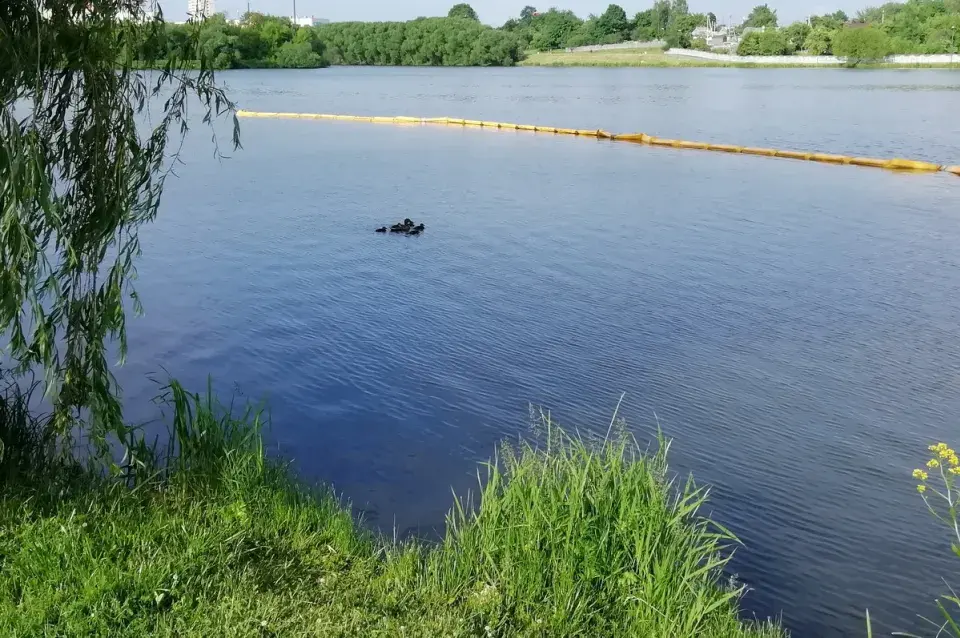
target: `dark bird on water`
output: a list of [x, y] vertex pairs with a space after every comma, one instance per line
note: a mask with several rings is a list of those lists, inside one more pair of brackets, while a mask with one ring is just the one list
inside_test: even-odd
[[405, 218], [402, 222], [394, 224], [388, 227], [384, 226], [376, 229], [375, 232], [380, 233], [385, 233], [389, 231], [391, 233], [402, 233], [406, 235], [419, 235], [424, 231], [425, 227], [424, 223], [417, 224], [409, 218]]

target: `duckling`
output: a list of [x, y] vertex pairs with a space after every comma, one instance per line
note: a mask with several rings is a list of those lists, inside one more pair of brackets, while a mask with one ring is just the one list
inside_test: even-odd
[[422, 232], [424, 229], [425, 231], [425, 225], [422, 223], [421, 223], [416, 226], [412, 229]]
[[378, 228], [374, 231], [377, 233], [386, 233], [387, 231], [387, 227], [385, 226]]
[[414, 227], [413, 229], [409, 230], [406, 234], [409, 236], [417, 236], [421, 234], [422, 230], [422, 229], [418, 227]]
[[390, 232], [404, 232], [408, 230], [408, 227], [402, 224], [395, 224], [390, 227]]
[[403, 225], [409, 228], [414, 226], [414, 222], [410, 219], [409, 218], [405, 218], [403, 222]]

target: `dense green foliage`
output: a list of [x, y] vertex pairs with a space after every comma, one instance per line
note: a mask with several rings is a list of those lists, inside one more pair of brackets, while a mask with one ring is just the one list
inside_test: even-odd
[[822, 25], [813, 27], [810, 32], [804, 40], [802, 46], [810, 55], [828, 55], [832, 53], [832, 44], [835, 33], [836, 32]]
[[149, 52], [155, 57], [184, 56], [181, 46], [190, 30], [198, 29], [205, 52], [216, 68], [266, 67], [315, 68], [330, 64], [482, 66], [513, 65], [521, 58], [522, 52], [519, 39], [512, 34], [482, 25], [470, 5], [460, 4], [452, 8], [448, 18], [423, 18], [406, 22], [374, 23], [337, 23], [312, 27], [296, 27], [288, 19], [254, 13], [247, 14], [239, 24], [228, 23], [221, 15], [215, 15], [198, 26], [166, 24], [164, 36], [149, 43], [159, 50]]
[[[865, 9], [859, 13], [856, 21], [851, 22], [843, 11], [821, 16], [812, 16], [808, 22], [797, 22], [777, 31], [785, 37], [786, 46], [779, 47], [784, 41], [778, 37], [766, 34], [759, 38], [750, 34], [739, 44], [738, 53], [756, 55], [778, 55], [802, 52], [815, 55], [830, 55], [849, 56], [853, 65], [868, 61], [876, 61], [889, 54], [928, 54], [960, 52], [960, 0], [908, 0], [904, 3], [889, 3], [879, 7]], [[768, 33], [775, 24], [776, 15], [763, 5], [754, 9], [744, 26], [767, 26]], [[835, 49], [840, 42], [840, 50]]]
[[677, 46], [690, 45], [690, 34], [695, 27], [711, 23], [706, 14], [690, 14], [686, 0], [657, 0], [653, 7], [637, 14], [631, 20], [620, 5], [612, 4], [599, 16], [590, 15], [585, 21], [571, 11], [552, 8], [545, 12], [538, 12], [531, 6], [524, 7], [519, 19], [510, 19], [501, 29], [518, 35], [524, 46], [540, 51], [594, 44], [610, 44], [630, 40], [648, 41], [663, 38]]
[[449, 11], [447, 17], [454, 18], [459, 18], [476, 21], [480, 20], [475, 10], [467, 3], [460, 3], [453, 6]]
[[789, 52], [797, 51], [803, 48], [806, 41], [812, 31], [812, 27], [807, 22], [795, 22], [780, 30], [789, 46]]
[[704, 14], [693, 14], [685, 13], [683, 14], [673, 14], [667, 28], [665, 39], [666, 45], [670, 47], [688, 48], [692, 47], [692, 33], [695, 28], [699, 26], [706, 26], [707, 18]]
[[796, 48], [784, 30], [771, 29], [764, 31], [753, 31], [746, 34], [741, 39], [737, 49], [737, 55], [765, 55], [772, 56], [793, 54]]
[[890, 53], [890, 40], [883, 31], [871, 26], [857, 28], [844, 28], [835, 33], [833, 40], [833, 48], [834, 54], [846, 58], [847, 66], [855, 66], [864, 62], [875, 62], [882, 59]]
[[960, 0], [911, 0], [903, 4], [890, 3], [860, 12], [859, 19], [880, 29], [889, 39], [890, 51], [896, 53], [923, 53], [958, 52], [960, 45]]
[[424, 18], [406, 22], [372, 23], [336, 23], [316, 28], [317, 36], [324, 45], [328, 58], [335, 64], [372, 65], [415, 65], [484, 66], [513, 65], [522, 57], [522, 50], [519, 39], [515, 35], [485, 26], [474, 20], [462, 18]]
[[3, 489], [0, 498], [0, 636], [340, 636], [500, 636], [708, 636], [712, 638], [779, 638], [784, 632], [774, 625], [739, 621], [737, 611], [743, 588], [732, 584], [723, 572], [734, 537], [698, 514], [707, 493], [690, 482], [670, 483], [665, 445], [645, 456], [631, 439], [620, 437], [590, 445], [568, 437], [547, 421], [543, 447], [505, 448], [486, 474], [476, 510], [459, 500], [449, 515], [445, 539], [432, 546], [379, 539], [355, 526], [350, 513], [329, 491], [309, 491], [293, 482], [285, 468], [264, 457], [257, 412], [233, 417], [211, 401], [189, 395], [173, 383], [168, 404], [177, 456], [143, 453], [125, 477], [108, 478], [67, 459], [48, 456], [44, 425], [31, 422], [15, 397], [0, 402], [0, 440], [17, 441], [19, 454], [4, 457], [0, 464]]
[[[140, 59], [149, 60], [187, 59], [202, 53], [218, 69], [273, 66], [299, 68], [316, 68], [328, 65], [324, 52], [324, 45], [313, 28], [297, 28], [288, 19], [252, 13], [245, 15], [242, 24], [228, 23], [222, 14], [216, 14], [198, 24], [166, 24], [157, 38], [145, 39], [140, 49]], [[199, 33], [200, 50], [187, 48], [191, 33]]]
[[777, 27], [777, 18], [776, 11], [770, 9], [768, 5], [764, 4], [755, 7], [748, 16], [743, 25], [744, 27], [767, 28], [773, 28]]
[[[832, 54], [834, 41], [843, 29], [871, 24], [888, 42], [882, 45], [878, 36], [870, 35], [878, 49], [888, 49], [890, 53], [960, 53], [960, 0], [908, 0], [904, 3], [890, 3], [861, 11], [853, 24], [843, 11], [811, 17], [808, 22], [796, 22], [779, 29], [776, 11], [765, 4], [756, 6], [741, 25], [733, 25], [738, 31], [748, 27], [765, 29], [760, 36], [747, 34], [737, 49], [744, 55], [787, 55], [803, 52], [820, 55]], [[582, 19], [570, 11], [555, 8], [539, 13], [531, 6], [525, 7], [518, 18], [509, 20], [501, 29], [518, 35], [524, 47], [540, 51], [594, 44], [616, 43], [627, 40], [648, 41], [662, 39], [671, 47], [694, 47], [690, 33], [698, 26], [718, 26], [714, 14], [690, 14], [686, 0], [656, 0], [650, 8], [640, 12], [630, 20], [620, 5], [611, 4], [603, 14]]]

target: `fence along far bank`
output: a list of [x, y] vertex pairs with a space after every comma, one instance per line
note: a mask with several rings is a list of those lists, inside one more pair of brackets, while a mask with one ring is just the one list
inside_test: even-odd
[[931, 162], [899, 158], [886, 159], [850, 156], [838, 154], [783, 150], [769, 148], [709, 143], [656, 137], [641, 133], [614, 134], [600, 129], [574, 129], [443, 117], [423, 118], [404, 116], [372, 116], [271, 112], [259, 112], [240, 110], [236, 113], [239, 117], [264, 118], [313, 119], [399, 124], [430, 124], [541, 132], [643, 144], [647, 145], [723, 152], [811, 161], [835, 164], [888, 169], [897, 171], [928, 172], [944, 171], [960, 176], [960, 165], [944, 166]]

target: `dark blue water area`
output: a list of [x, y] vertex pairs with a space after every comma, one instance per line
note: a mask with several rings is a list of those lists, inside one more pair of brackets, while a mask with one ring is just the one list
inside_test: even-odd
[[[222, 395], [268, 402], [272, 423], [268, 441], [307, 480], [331, 483], [384, 532], [436, 534], [453, 495], [476, 486], [477, 463], [491, 457], [499, 440], [528, 433], [530, 403], [545, 406], [563, 424], [602, 433], [623, 391], [621, 414], [643, 443], [660, 427], [673, 439], [672, 468], [714, 486], [708, 512], [742, 538], [732, 568], [752, 589], [744, 601], [747, 614], [777, 615], [799, 636], [864, 635], [863, 611], [869, 606], [877, 631], [920, 629], [950, 572], [948, 535], [928, 516], [909, 476], [931, 441], [960, 439], [960, 180], [947, 175], [919, 175], [502, 131], [321, 121], [244, 119], [242, 151], [215, 161], [205, 132], [191, 135], [157, 221], [144, 231], [139, 287], [148, 314], [131, 322], [129, 363], [119, 372], [130, 417], [149, 420], [160, 367], [200, 391], [210, 374]], [[338, 69], [327, 74], [258, 73], [225, 75], [244, 109], [460, 116], [573, 126], [602, 126], [621, 131], [644, 108], [662, 135], [775, 145], [764, 121], [789, 119], [771, 106], [786, 85], [842, 107], [825, 123], [812, 116], [777, 133], [785, 141], [828, 140], [845, 116], [853, 132], [828, 150], [941, 158], [960, 147], [955, 121], [929, 100], [958, 105], [951, 74], [714, 71], [590, 74], [583, 70], [431, 71]], [[760, 99], [718, 93], [720, 102], [745, 104], [735, 136], [711, 129], [703, 112], [683, 131], [693, 97], [711, 93], [718, 77]], [[911, 104], [932, 121], [914, 126], [913, 138], [940, 142], [900, 153], [887, 129], [868, 137], [866, 121], [894, 122]], [[372, 229], [408, 217], [427, 225], [421, 238], [378, 235]], [[585, 113], [576, 114], [574, 86], [598, 84]], [[647, 85], [665, 85], [660, 99], [641, 99]], [[855, 101], [868, 113], [858, 120], [846, 110]], [[556, 104], [553, 117], [540, 117], [540, 104]], [[602, 95], [622, 98], [604, 108]]]

